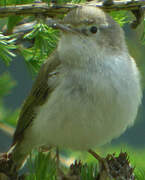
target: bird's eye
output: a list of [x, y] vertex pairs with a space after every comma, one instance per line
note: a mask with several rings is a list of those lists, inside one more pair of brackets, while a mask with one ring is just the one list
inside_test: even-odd
[[96, 26], [92, 26], [90, 29], [91, 34], [92, 33], [96, 33], [98, 29], [97, 28]]

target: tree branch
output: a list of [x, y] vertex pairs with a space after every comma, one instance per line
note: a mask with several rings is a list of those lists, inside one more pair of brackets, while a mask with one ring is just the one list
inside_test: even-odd
[[145, 1], [143, 0], [125, 0], [120, 1], [115, 1], [110, 5], [106, 5], [101, 2], [95, 2], [93, 1], [88, 3], [82, 4], [70, 4], [70, 3], [63, 5], [59, 5], [51, 4], [49, 5], [45, 3], [37, 3], [22, 5], [9, 6], [3, 7], [1, 5], [0, 10], [0, 17], [7, 17], [11, 15], [21, 15], [25, 16], [34, 15], [40, 15], [40, 14], [45, 16], [52, 17], [61, 15], [65, 14], [69, 11], [77, 7], [79, 7], [85, 5], [94, 6], [99, 7], [106, 11], [110, 11], [127, 10], [138, 10], [140, 7], [145, 6]]

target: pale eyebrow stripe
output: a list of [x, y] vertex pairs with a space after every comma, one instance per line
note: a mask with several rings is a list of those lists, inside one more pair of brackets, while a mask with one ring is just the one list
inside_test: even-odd
[[91, 24], [90, 25], [95, 23], [95, 20], [91, 19], [93, 20], [87, 19], [80, 21], [81, 24], [89, 24], [87, 25]]
[[102, 29], [106, 29], [111, 28], [111, 25], [107, 23], [105, 24], [100, 24], [99, 28]]

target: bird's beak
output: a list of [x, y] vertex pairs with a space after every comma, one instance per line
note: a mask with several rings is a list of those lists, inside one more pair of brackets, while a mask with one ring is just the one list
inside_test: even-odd
[[65, 24], [62, 22], [57, 22], [52, 20], [47, 23], [48, 25], [49, 26], [53, 28], [53, 29], [57, 29], [63, 31], [63, 32], [67, 32], [70, 33], [68, 32], [73, 33], [78, 33], [79, 31], [79, 30], [75, 28], [70, 26], [69, 24]]
[[65, 24], [62, 24], [56, 23], [54, 24], [53, 24], [52, 28], [62, 30], [60, 31], [67, 32], [76, 32], [74, 29], [69, 26]]

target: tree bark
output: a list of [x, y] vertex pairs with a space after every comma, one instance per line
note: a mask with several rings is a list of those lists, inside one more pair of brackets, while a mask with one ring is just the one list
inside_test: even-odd
[[96, 2], [92, 1], [84, 4], [74, 4], [68, 3], [63, 5], [51, 4], [48, 5], [47, 3], [36, 3], [30, 4], [20, 5], [2, 6], [0, 8], [0, 17], [7, 17], [13, 15], [21, 15], [25, 16], [36, 15], [42, 15], [50, 17], [52, 17], [66, 14], [68, 12], [73, 9], [77, 7], [80, 7], [86, 5], [92, 6], [99, 7], [105, 11], [110, 11], [129, 10], [137, 10], [141, 8], [141, 7], [144, 8], [143, 6], [145, 6], [145, 1], [143, 0], [125, 0], [120, 1], [113, 1], [112, 4], [108, 5], [107, 3], [100, 2]]

